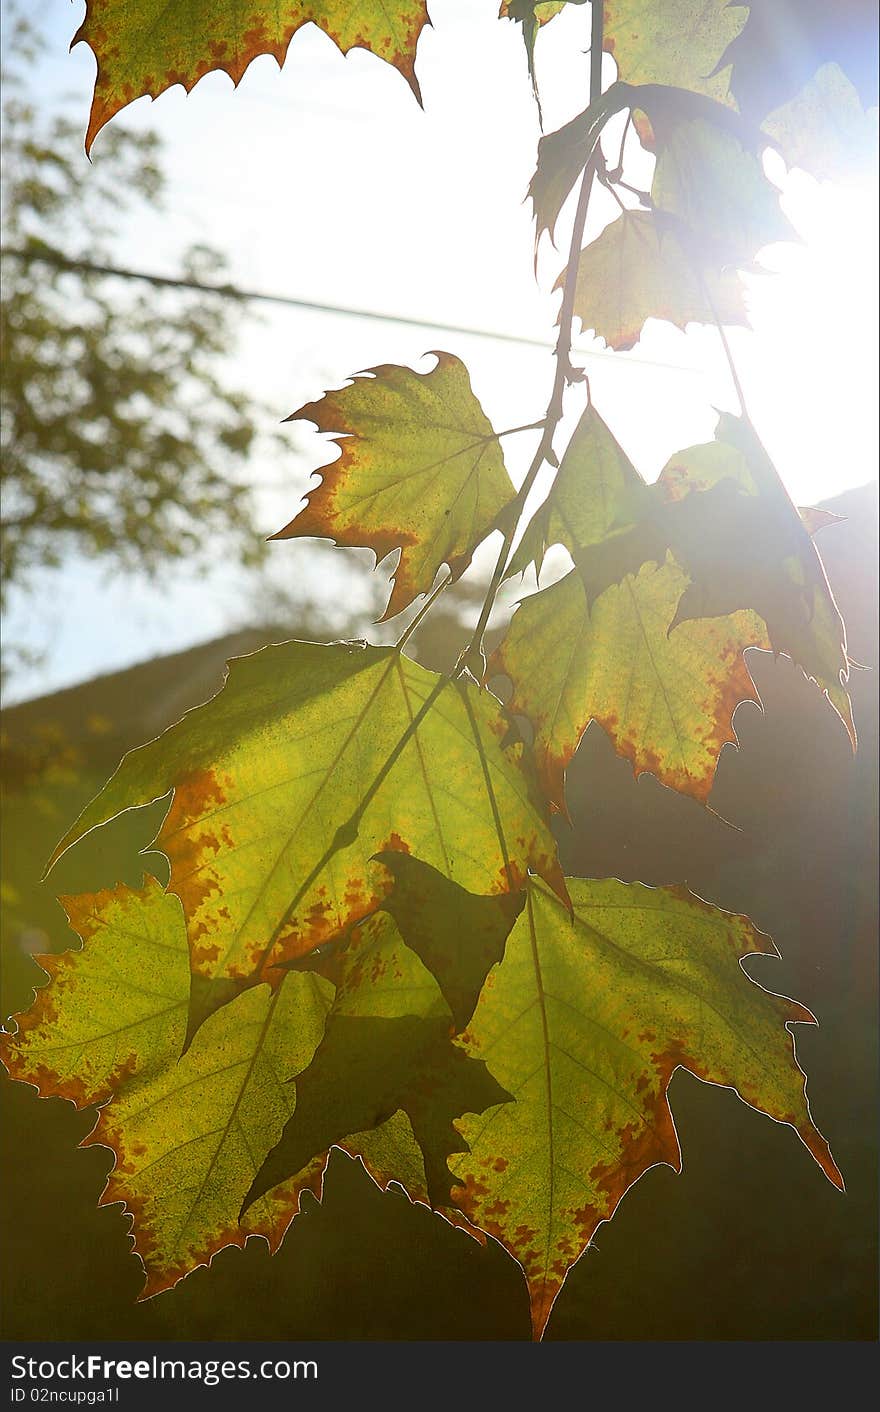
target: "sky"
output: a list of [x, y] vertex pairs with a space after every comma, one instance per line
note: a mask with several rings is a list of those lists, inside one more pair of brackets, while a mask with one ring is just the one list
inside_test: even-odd
[[[297, 32], [281, 71], [269, 56], [254, 61], [236, 90], [224, 74], [209, 75], [187, 96], [180, 87], [125, 109], [125, 124], [162, 135], [169, 181], [165, 217], [142, 218], [121, 230], [116, 258], [135, 268], [174, 274], [184, 246], [201, 239], [227, 253], [232, 281], [251, 289], [552, 340], [559, 298], [551, 289], [566, 260], [547, 245], [533, 274], [533, 230], [526, 193], [540, 133], [518, 26], [497, 20], [497, 0], [431, 0], [432, 27], [423, 32], [416, 61], [425, 107], [421, 110], [397, 71], [361, 50], [344, 57], [314, 25]], [[747, 277], [752, 332], [734, 329], [729, 337], [752, 417], [795, 502], [810, 505], [877, 477], [877, 187], [823, 183], [771, 165], [801, 244], [770, 247], [761, 257], [768, 272]], [[42, 578], [36, 593], [14, 595], [6, 630], [43, 648], [43, 661], [17, 674], [6, 699], [24, 699], [212, 636], [247, 622], [253, 599], [234, 566], [173, 572], [158, 586], [76, 558]], [[229, 355], [229, 378], [282, 417], [359, 370], [390, 361], [428, 368], [427, 350], [444, 348], [463, 357], [485, 411], [497, 428], [520, 425], [543, 415], [554, 373], [549, 350], [481, 338], [263, 305]], [[642, 473], [653, 480], [673, 451], [712, 437], [717, 409], [738, 410], [717, 332], [692, 325], [686, 333], [652, 320], [632, 354], [609, 354], [599, 342], [577, 338], [596, 406]], [[36, 83], [47, 107], [63, 99], [85, 129], [96, 63], [87, 45], [67, 48], [85, 12], [80, 0], [42, 0], [28, 9], [48, 41]], [[584, 106], [588, 79], [589, 7], [572, 6], [540, 35], [537, 54], [546, 129], [556, 128]], [[255, 468], [260, 528], [268, 535], [291, 519], [314, 470], [334, 458], [325, 440], [298, 424], [285, 430], [290, 446]], [[295, 540], [271, 546], [272, 579], [366, 607], [362, 577], [350, 575], [351, 550], [316, 557]], [[535, 444], [534, 434], [505, 440], [505, 455], [514, 481], [521, 479]], [[587, 235], [596, 234], [617, 212], [609, 195], [591, 202]], [[649, 181], [651, 159], [637, 151], [633, 173]], [[558, 445], [582, 408], [574, 392]], [[477, 557], [478, 568], [495, 559], [495, 539]], [[102, 135], [97, 136], [91, 160], [101, 163]], [[614, 64], [607, 58], [603, 78], [613, 80]]]

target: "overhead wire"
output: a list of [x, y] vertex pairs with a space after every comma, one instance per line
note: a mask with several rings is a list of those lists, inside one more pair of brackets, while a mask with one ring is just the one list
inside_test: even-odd
[[[552, 349], [555, 341], [508, 330], [490, 329], [386, 311], [318, 301], [281, 293], [247, 289], [228, 283], [217, 285], [182, 276], [169, 276], [119, 265], [96, 262], [70, 257], [48, 248], [25, 248], [2, 246], [0, 255], [17, 259], [25, 263], [42, 263], [67, 272], [108, 276], [142, 281], [159, 288], [176, 288], [232, 299], [238, 302], [259, 301], [331, 316], [354, 318], [391, 324], [544, 349]], [[699, 376], [699, 370], [689, 366], [627, 354], [626, 362], [694, 376]], [[576, 343], [572, 347], [579, 357], [619, 361], [619, 355], [606, 350], [588, 348]]]

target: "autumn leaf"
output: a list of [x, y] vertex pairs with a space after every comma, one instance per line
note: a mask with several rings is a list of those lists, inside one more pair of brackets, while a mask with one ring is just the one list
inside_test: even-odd
[[394, 920], [402, 939], [416, 954], [435, 979], [448, 1006], [457, 1031], [463, 1030], [471, 1017], [488, 971], [503, 955], [505, 940], [524, 904], [524, 894], [508, 892], [484, 896], [474, 895], [419, 859], [402, 852], [387, 851], [376, 856], [392, 875], [393, 887], [382, 903], [384, 909]]
[[576, 182], [596, 150], [601, 132], [609, 118], [627, 106], [629, 93], [626, 85], [614, 84], [580, 114], [559, 129], [543, 136], [539, 141], [537, 165], [527, 193], [532, 202], [536, 226], [535, 248], [546, 230], [553, 238], [559, 215]]
[[465, 365], [448, 353], [437, 353], [437, 366], [423, 376], [406, 367], [380, 366], [356, 377], [352, 383], [298, 410], [289, 420], [313, 421], [321, 431], [337, 434], [342, 457], [322, 471], [322, 483], [307, 495], [307, 506], [273, 538], [328, 537], [341, 545], [369, 547], [379, 560], [398, 548], [401, 552], [384, 618], [393, 617], [432, 586], [437, 570], [446, 562], [455, 580], [467, 569], [476, 546], [491, 532], [516, 493], [504, 465], [500, 443], [473, 392]]
[[[239, 1207], [266, 1155], [278, 1139], [295, 1105], [295, 1088], [287, 1081], [309, 1063], [321, 1038], [333, 995], [333, 985], [313, 973], [286, 973], [280, 988], [257, 987], [208, 1020], [182, 1058], [190, 990], [186, 935], [178, 900], [148, 877], [141, 891], [120, 888], [63, 900], [73, 927], [84, 941], [83, 949], [38, 959], [51, 978], [13, 1033], [0, 1036], [0, 1057], [14, 1078], [36, 1085], [42, 1095], [66, 1097], [81, 1107], [103, 1103], [96, 1126], [82, 1145], [106, 1144], [116, 1156], [100, 1204], [122, 1202], [133, 1218], [134, 1249], [147, 1271], [143, 1298], [163, 1291], [227, 1245], [243, 1246], [249, 1237], [261, 1234], [275, 1251], [307, 1188], [320, 1197], [327, 1152], [318, 1153], [281, 1188], [256, 1200], [240, 1225]], [[404, 1114], [365, 1134], [347, 1133], [344, 1149], [361, 1160], [380, 1186], [399, 1180], [414, 1200], [428, 1201], [423, 1161]]]
[[765, 627], [756, 614], [747, 612], [690, 622], [668, 631], [688, 578], [671, 558], [661, 567], [647, 565], [603, 593], [589, 610], [581, 576], [575, 570], [552, 586], [526, 599], [516, 612], [508, 633], [489, 662], [489, 672], [507, 676], [514, 686], [508, 709], [526, 716], [533, 724], [537, 768], [547, 796], [560, 812], [565, 812], [564, 773], [591, 719], [605, 728], [617, 753], [630, 760], [635, 775], [651, 771], [661, 783], [705, 802], [711, 790], [717, 761], [724, 744], [737, 742], [731, 718], [740, 701], [759, 701], [742, 654], [747, 647], [769, 647]]
[[819, 179], [833, 181], [862, 178], [875, 168], [877, 141], [877, 108], [866, 114], [856, 89], [837, 64], [824, 64], [794, 98], [774, 109], [763, 120], [762, 127], [781, 152], [790, 167], [800, 167]]
[[33, 1007], [17, 1018], [17, 1031], [0, 1039], [0, 1056], [12, 1077], [36, 1085], [41, 1094], [65, 1097], [80, 1107], [105, 1102], [124, 1081], [177, 1061], [185, 1029], [188, 982], [186, 947], [179, 901], [148, 876], [140, 893], [122, 888], [60, 899], [72, 928], [83, 943], [82, 949], [34, 957], [51, 981], [37, 990]]
[[714, 443], [679, 451], [664, 468], [655, 488], [670, 510], [664, 517], [670, 547], [693, 581], [681, 596], [673, 624], [731, 613], [741, 608], [753, 608], [766, 623], [773, 651], [787, 654], [820, 688], [845, 725], [854, 748], [856, 739], [846, 682], [849, 667], [845, 628], [807, 524], [792, 504], [773, 465], [751, 424], [745, 418], [721, 413]]
[[[433, 978], [412, 950], [405, 945], [391, 916], [383, 912], [356, 930], [342, 960], [336, 997], [328, 1017], [325, 1034], [309, 1066], [296, 1078], [296, 1107], [279, 1141], [267, 1157], [246, 1198], [245, 1209], [276, 1186], [308, 1167], [314, 1158], [352, 1131], [371, 1130], [399, 1111], [405, 1113], [423, 1155], [429, 1196], [433, 1205], [450, 1205], [449, 1157], [465, 1147], [453, 1121], [466, 1112], [480, 1113], [510, 1097], [496, 1082], [482, 1060], [472, 1058], [452, 1043], [452, 1017]], [[442, 878], [436, 904], [443, 906], [445, 891]]]
[[243, 1245], [249, 1233], [261, 1232], [275, 1249], [298, 1204], [299, 1188], [273, 1194], [253, 1209], [247, 1226], [238, 1227], [238, 1207], [263, 1157], [277, 1139], [294, 1105], [294, 1093], [284, 1080], [309, 1061], [319, 1041], [332, 994], [331, 986], [313, 975], [290, 976], [274, 996], [266, 985], [241, 997], [240, 1003], [210, 1018], [182, 1060], [189, 989], [186, 936], [178, 901], [148, 878], [141, 893], [126, 888], [67, 900], [71, 921], [83, 937], [84, 950], [43, 959], [52, 978], [12, 1036], [3, 1036], [2, 1058], [15, 1078], [36, 1084], [42, 1094], [65, 1096], [78, 1104], [105, 1103], [87, 1143], [106, 1144], [116, 1155], [101, 1204], [123, 1201], [134, 1217], [134, 1248], [147, 1270], [146, 1296], [167, 1288], [226, 1244]]
[[[617, 352], [634, 347], [648, 318], [667, 320], [683, 330], [689, 322], [716, 323], [716, 313], [721, 324], [748, 325], [742, 285], [735, 270], [718, 268], [707, 270], [702, 280], [673, 225], [664, 225], [661, 213], [627, 209], [579, 254], [573, 308], [585, 332], [591, 331]], [[554, 288], [562, 288], [568, 270], [561, 275]]]
[[844, 521], [846, 517], [820, 507], [798, 507], [798, 514], [807, 531], [811, 536], [828, 525]]
[[[540, 103], [536, 78], [534, 54], [536, 38], [539, 28], [557, 16], [565, 7], [569, 0], [503, 0], [499, 12], [500, 18], [507, 18], [521, 24], [527, 59], [528, 70], [536, 100]], [[584, 3], [586, 0], [573, 0], [573, 3]]]
[[[765, 624], [770, 644], [775, 653], [785, 653], [819, 686], [843, 722], [855, 746], [855, 733], [846, 683], [848, 671], [845, 630], [807, 524], [791, 502], [759, 438], [746, 419], [724, 413], [719, 419], [715, 442], [682, 450], [671, 458], [655, 484], [631, 493], [613, 531], [597, 542], [576, 547], [572, 553], [590, 605], [612, 584], [619, 584], [643, 564], [663, 564], [669, 551], [688, 578], [668, 626], [670, 634], [682, 622], [728, 616], [746, 608], [758, 614]], [[580, 494], [587, 496], [601, 493], [585, 480]]]
[[553, 806], [564, 813], [564, 773], [590, 720], [602, 723], [618, 752], [631, 761], [636, 775], [649, 770], [664, 784], [706, 801], [722, 746], [737, 742], [731, 718], [741, 700], [759, 700], [741, 654], [750, 646], [787, 653], [818, 684], [855, 740], [846, 680], [847, 664], [843, 626], [810, 536], [822, 521], [793, 508], [754, 432], [741, 419], [722, 414], [714, 442], [685, 449], [671, 458], [655, 485], [647, 486], [590, 404], [573, 435], [548, 499], [534, 516], [511, 562], [510, 573], [535, 565], [539, 572], [547, 546], [559, 542], [573, 555], [575, 572], [523, 602], [489, 664], [489, 672], [508, 677], [514, 688], [507, 708], [530, 719], [535, 732], [535, 758], [542, 785]]
[[815, 1021], [805, 1008], [761, 988], [742, 971], [742, 959], [751, 953], [776, 954], [772, 942], [743, 918], [713, 908], [683, 889], [569, 879], [574, 917], [539, 883], [530, 884], [528, 904], [508, 939], [505, 958], [492, 974], [461, 1046], [469, 1056], [488, 1058], [495, 1078], [515, 1098], [482, 1116], [465, 1116], [456, 1122], [471, 1152], [452, 1158], [455, 1203], [470, 1221], [499, 1239], [523, 1266], [529, 1286], [535, 1336], [539, 1338], [567, 1272], [632, 1184], [654, 1164], [665, 1163], [680, 1171], [681, 1155], [666, 1092], [673, 1072], [681, 1066], [706, 1082], [732, 1087], [748, 1105], [793, 1128], [832, 1182], [844, 1186], [826, 1143], [812, 1121], [788, 1025]]
[[270, 53], [281, 66], [294, 33], [303, 25], [314, 21], [344, 53], [362, 46], [399, 69], [421, 102], [414, 66], [417, 41], [424, 26], [429, 23], [425, 0], [365, 0], [355, 8], [341, 0], [268, 0], [191, 0], [185, 5], [170, 5], [161, 0], [143, 0], [135, 5], [128, 0], [87, 0], [86, 16], [72, 43], [88, 42], [97, 59], [97, 77], [86, 139], [87, 152], [101, 128], [122, 108], [144, 94], [154, 97], [178, 83], [189, 92], [204, 74], [221, 69], [237, 84], [254, 58]]
[[631, 526], [634, 513], [639, 513], [644, 481], [590, 401], [581, 417], [564, 454], [548, 498], [536, 512], [528, 525], [507, 569], [507, 577], [523, 572], [533, 563], [539, 576], [547, 549], [554, 544], [561, 544], [573, 554], [587, 546], [594, 546], [614, 538], [616, 530]]
[[659, 126], [656, 107], [650, 115], [658, 154], [650, 196], [656, 209], [679, 222], [679, 237], [691, 258], [710, 269], [751, 265], [760, 250], [771, 243], [796, 240], [796, 233], [779, 206], [779, 192], [765, 176], [758, 154], [730, 130], [706, 118], [675, 117]]
[[539, 142], [537, 167], [529, 189], [535, 210], [537, 242], [545, 230], [553, 232], [563, 205], [597, 147], [604, 124], [616, 113], [629, 108], [643, 141], [658, 156], [649, 201], [662, 215], [665, 229], [674, 228], [691, 261], [718, 273], [725, 265], [750, 265], [760, 247], [777, 241], [797, 238], [778, 204], [779, 193], [765, 175], [758, 156], [767, 143], [766, 137], [736, 112], [700, 94], [649, 82], [639, 85], [618, 81], [577, 117]]
[[748, 22], [720, 60], [730, 75], [731, 92], [743, 114], [775, 140], [789, 165], [802, 167], [817, 177], [833, 180], [866, 173], [876, 161], [876, 124], [865, 111], [876, 106], [877, 72], [876, 6], [872, 0], [840, 0], [832, 6], [821, 0], [758, 0], [749, 7]]
[[555, 847], [537, 792], [524, 768], [522, 743], [505, 743], [510, 730], [497, 701], [486, 692], [438, 677], [391, 648], [290, 642], [232, 662], [225, 688], [150, 744], [132, 751], [61, 842], [52, 861], [81, 837], [120, 812], [174, 794], [156, 841], [171, 863], [170, 890], [181, 899], [189, 936], [192, 978], [189, 1036], [212, 1011], [258, 981], [279, 982], [278, 965], [342, 934], [379, 904], [390, 886], [390, 876], [372, 857], [384, 849], [410, 851], [476, 893], [518, 891], [530, 867], [562, 887]]
[[741, 32], [748, 17], [748, 8], [725, 0], [611, 0], [604, 0], [604, 49], [614, 57], [621, 80], [636, 84], [656, 83], [699, 93], [721, 102], [730, 102], [728, 73], [718, 70], [724, 52]]

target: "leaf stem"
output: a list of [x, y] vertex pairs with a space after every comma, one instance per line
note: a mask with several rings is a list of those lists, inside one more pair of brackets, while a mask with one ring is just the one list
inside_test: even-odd
[[447, 570], [447, 574], [433, 589], [429, 594], [424, 603], [407, 626], [395, 645], [395, 650], [400, 651], [443, 591], [448, 587], [452, 580], [452, 570]]
[[506, 436], [522, 433], [534, 430], [542, 430], [545, 424], [545, 417], [534, 422], [493, 433], [499, 439]]
[[[551, 445], [563, 412], [563, 399], [566, 385], [583, 379], [583, 373], [574, 369], [571, 363], [572, 325], [578, 265], [593, 181], [602, 160], [601, 148], [598, 141], [583, 171], [570, 243], [559, 318], [559, 334], [555, 350], [556, 370], [540, 442], [521, 486], [509, 509], [503, 541], [477, 623], [471, 638], [453, 670], [454, 679], [467, 670], [481, 683], [485, 675], [484, 634], [500, 587], [518, 525], [526, 502], [544, 462], [559, 466]], [[604, 35], [603, 30], [603, 5], [594, 1], [591, 7], [590, 73], [589, 100], [592, 105], [600, 96], [602, 89], [601, 71]]]
[[742, 418], [751, 423], [742, 386], [724, 326], [699, 262], [694, 261], [698, 276], [707, 305], [712, 315], [727, 362], [729, 371], [740, 407]]

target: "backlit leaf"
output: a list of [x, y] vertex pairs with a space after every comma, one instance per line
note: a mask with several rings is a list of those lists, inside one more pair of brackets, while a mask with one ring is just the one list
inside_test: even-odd
[[527, 193], [533, 204], [536, 227], [536, 246], [545, 230], [553, 237], [557, 221], [563, 206], [597, 146], [600, 134], [609, 117], [629, 105], [626, 85], [614, 84], [584, 111], [558, 130], [545, 135], [539, 140], [537, 165]]
[[179, 899], [165, 893], [155, 879], [146, 876], [141, 893], [122, 888], [60, 899], [73, 929], [83, 943], [83, 949], [35, 957], [51, 981], [37, 990], [31, 1010], [17, 1017], [18, 1028], [13, 1037], [4, 1036], [0, 1053], [12, 1077], [36, 1084], [41, 1094], [65, 1097], [80, 1107], [105, 1102], [127, 1078], [139, 1077], [178, 1059], [186, 1023], [188, 967]]
[[488, 971], [502, 956], [507, 935], [524, 905], [524, 894], [508, 892], [485, 896], [474, 895], [441, 873], [407, 853], [388, 851], [376, 856], [393, 876], [394, 884], [382, 906], [394, 920], [403, 939], [434, 977], [452, 1014], [456, 1030], [464, 1029], [472, 1014]]
[[537, 793], [522, 765], [522, 743], [504, 743], [510, 730], [497, 702], [487, 692], [444, 680], [390, 648], [291, 642], [233, 661], [225, 688], [150, 744], [130, 753], [61, 843], [54, 857], [115, 814], [174, 793], [156, 842], [171, 862], [170, 890], [180, 897], [186, 919], [192, 967], [191, 1035], [206, 1016], [250, 984], [280, 979], [279, 965], [338, 936], [376, 907], [390, 887], [389, 874], [372, 856], [386, 848], [410, 851], [473, 893], [518, 891], [530, 866], [562, 888], [555, 848]]
[[731, 78], [731, 91], [742, 113], [777, 141], [787, 162], [830, 180], [871, 171], [876, 160], [876, 124], [864, 111], [877, 105], [877, 21], [875, 0], [838, 0], [832, 5], [823, 0], [753, 0], [745, 27], [728, 48], [721, 61]]
[[760, 249], [772, 243], [797, 239], [796, 234], [779, 206], [779, 192], [765, 177], [758, 155], [731, 132], [711, 120], [702, 118], [675, 120], [664, 126], [662, 139], [658, 125], [652, 117], [658, 155], [650, 197], [658, 210], [679, 220], [690, 242], [690, 249], [706, 266], [751, 265]]
[[644, 143], [658, 156], [649, 200], [663, 215], [666, 229], [675, 223], [680, 245], [688, 238], [688, 254], [709, 268], [751, 263], [761, 246], [796, 236], [780, 209], [777, 190], [764, 175], [758, 155], [768, 143], [759, 130], [736, 112], [702, 94], [652, 83], [638, 85], [617, 81], [579, 116], [539, 141], [537, 167], [529, 189], [536, 216], [536, 241], [546, 229], [552, 234], [563, 205], [597, 145], [605, 123], [613, 114], [629, 108]]
[[[735, 270], [716, 268], [705, 273], [706, 289], [674, 226], [665, 227], [657, 213], [629, 209], [612, 222], [579, 256], [573, 309], [585, 332], [592, 331], [616, 351], [634, 347], [648, 318], [667, 320], [683, 330], [690, 322], [715, 323], [715, 312], [723, 324], [748, 325], [742, 285]], [[563, 286], [567, 271], [560, 276], [556, 288]]]
[[640, 0], [604, 0], [604, 48], [616, 61], [619, 79], [634, 83], [656, 83], [697, 92], [723, 102], [729, 102], [729, 73], [716, 71], [726, 49], [742, 30], [748, 17], [748, 8], [722, 0]]
[[226, 1245], [244, 1245], [248, 1234], [263, 1233], [274, 1250], [296, 1209], [303, 1184], [311, 1185], [318, 1173], [260, 1200], [240, 1227], [237, 1210], [265, 1154], [273, 1146], [294, 1106], [294, 1090], [285, 1080], [308, 1063], [320, 1039], [332, 995], [329, 983], [311, 974], [291, 974], [273, 995], [268, 986], [256, 987], [206, 1023], [183, 1058], [189, 987], [186, 937], [178, 901], [148, 878], [142, 893], [125, 888], [67, 901], [72, 923], [81, 930], [85, 949], [48, 959], [51, 979], [0, 1052], [13, 1077], [36, 1084], [41, 1093], [68, 1097], [79, 1105], [103, 1102], [96, 1127], [85, 1142], [110, 1146], [116, 1157], [101, 1203], [123, 1202], [134, 1217], [134, 1247], [147, 1272], [146, 1296], [164, 1290]]
[[473, 392], [465, 365], [451, 354], [437, 353], [437, 367], [423, 375], [403, 366], [383, 366], [358, 376], [352, 383], [300, 409], [287, 420], [313, 421], [321, 431], [336, 433], [343, 455], [321, 472], [322, 483], [308, 494], [306, 507], [273, 538], [330, 537], [339, 545], [371, 547], [379, 560], [396, 549], [402, 550], [385, 618], [403, 611], [417, 595], [429, 591], [440, 566], [447, 563], [456, 579], [468, 568], [474, 549], [493, 529], [515, 492], [504, 465], [500, 443]]
[[843, 721], [855, 746], [851, 707], [845, 685], [848, 673], [845, 629], [807, 525], [790, 500], [755, 431], [745, 419], [725, 413], [720, 415], [715, 442], [685, 449], [672, 457], [656, 483], [630, 499], [631, 522], [603, 541], [578, 550], [573, 556], [590, 601], [645, 563], [662, 563], [669, 549], [690, 580], [682, 592], [670, 629], [685, 621], [726, 616], [750, 608], [763, 619], [774, 652], [787, 654], [817, 683]]
[[189, 0], [186, 4], [170, 4], [165, 0], [87, 0], [86, 16], [74, 40], [88, 42], [97, 59], [97, 76], [86, 141], [87, 151], [104, 124], [122, 108], [145, 93], [154, 97], [178, 83], [188, 91], [207, 73], [221, 69], [237, 84], [254, 58], [271, 53], [281, 66], [294, 33], [303, 25], [314, 21], [344, 52], [362, 46], [397, 67], [420, 99], [414, 68], [416, 45], [423, 26], [429, 22], [425, 0], [363, 0], [355, 7], [341, 0]]
[[510, 677], [514, 687], [509, 709], [527, 716], [534, 726], [537, 767], [546, 793], [558, 810], [565, 812], [564, 773], [591, 719], [604, 726], [617, 752], [631, 761], [635, 776], [649, 770], [664, 784], [705, 802], [711, 790], [717, 761], [724, 743], [737, 741], [731, 718], [741, 700], [759, 701], [743, 657], [745, 647], [769, 647], [766, 630], [757, 615], [749, 612], [685, 623], [668, 632], [688, 578], [671, 558], [661, 568], [647, 563], [640, 572], [607, 589], [589, 608], [583, 582], [577, 571], [529, 598], [518, 608], [507, 634], [490, 661], [488, 670]]
[[663, 1162], [680, 1171], [680, 1149], [666, 1093], [674, 1069], [683, 1067], [707, 1082], [733, 1087], [747, 1104], [794, 1128], [833, 1184], [843, 1185], [826, 1143], [812, 1123], [788, 1025], [814, 1019], [803, 1007], [762, 989], [742, 972], [742, 957], [755, 952], [774, 954], [773, 944], [743, 917], [721, 912], [681, 889], [573, 879], [569, 881], [574, 917], [538, 882], [529, 887], [529, 902], [508, 940], [504, 959], [493, 973], [462, 1044], [469, 1056], [486, 1057], [497, 1080], [515, 1098], [483, 1116], [464, 1116], [457, 1124], [471, 1151], [452, 1159], [455, 1202], [471, 1221], [500, 1240], [522, 1264], [530, 1289], [535, 1336], [540, 1336], [566, 1274], [632, 1184], [651, 1166]]
[[[727, 413], [720, 415], [715, 442], [676, 453], [664, 469], [657, 486], [658, 495], [673, 498], [666, 522], [670, 547], [693, 581], [680, 598], [675, 622], [727, 614], [741, 608], [752, 608], [765, 620], [773, 650], [787, 654], [819, 686], [844, 723], [854, 746], [855, 734], [846, 682], [848, 671], [845, 628], [807, 525], [791, 502], [751, 423]], [[703, 492], [691, 493], [691, 477]]]
[[862, 177], [873, 170], [876, 159], [877, 131], [876, 106], [872, 116], [865, 112], [855, 88], [837, 64], [825, 64], [793, 99], [770, 112], [762, 123], [763, 130], [775, 141], [789, 166], [804, 168], [817, 178], [833, 181], [851, 177]]
[[538, 94], [534, 62], [535, 41], [539, 28], [557, 16], [565, 7], [567, 3], [585, 3], [585, 0], [503, 0], [499, 13], [501, 18], [508, 18], [521, 24], [526, 53], [528, 68], [536, 99]]
[[433, 978], [412, 950], [405, 946], [391, 916], [381, 913], [357, 929], [341, 961], [338, 988], [323, 1039], [308, 1067], [296, 1079], [296, 1107], [279, 1141], [265, 1161], [247, 1197], [246, 1206], [308, 1166], [316, 1156], [350, 1132], [372, 1129], [399, 1111], [405, 1112], [424, 1158], [428, 1192], [433, 1204], [450, 1204], [449, 1156], [465, 1147], [452, 1121], [466, 1112], [479, 1113], [510, 1098], [482, 1062], [453, 1045], [451, 1014]]
[[644, 482], [591, 402], [582, 415], [564, 455], [547, 500], [536, 512], [529, 524], [507, 570], [508, 576], [525, 571], [532, 563], [540, 576], [546, 550], [553, 544], [561, 544], [573, 554], [585, 547], [605, 541], [619, 528], [632, 523], [632, 497], [643, 492]]

